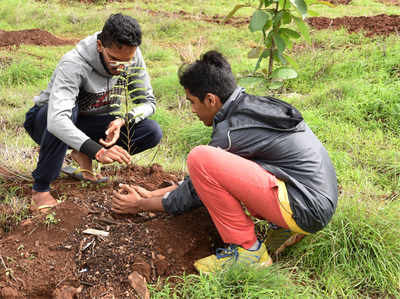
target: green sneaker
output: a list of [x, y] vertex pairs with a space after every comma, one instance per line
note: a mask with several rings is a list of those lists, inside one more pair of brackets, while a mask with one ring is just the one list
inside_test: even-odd
[[264, 243], [260, 242], [260, 247], [256, 250], [247, 250], [237, 245], [231, 245], [227, 248], [217, 248], [216, 255], [212, 255], [198, 260], [193, 264], [197, 271], [206, 274], [213, 273], [227, 266], [231, 266], [235, 263], [246, 264], [256, 264], [257, 266], [266, 267], [272, 265], [272, 260], [268, 254]]

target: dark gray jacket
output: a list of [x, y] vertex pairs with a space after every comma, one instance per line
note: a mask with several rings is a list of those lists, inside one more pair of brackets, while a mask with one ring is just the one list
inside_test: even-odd
[[[239, 87], [224, 104], [214, 119], [212, 139], [209, 145], [221, 148], [255, 162], [286, 183], [290, 203], [294, 219], [300, 228], [312, 233], [322, 229], [330, 220], [336, 208], [338, 197], [336, 173], [325, 148], [304, 121], [299, 111], [289, 104], [274, 98], [248, 95]], [[189, 176], [179, 187], [163, 199], [163, 206], [168, 213], [177, 215], [202, 205], [194, 189]]]

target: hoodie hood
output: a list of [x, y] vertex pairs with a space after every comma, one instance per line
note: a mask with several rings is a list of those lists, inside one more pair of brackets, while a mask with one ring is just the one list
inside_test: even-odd
[[265, 127], [276, 131], [289, 132], [304, 131], [304, 122], [301, 113], [295, 108], [286, 102], [270, 97], [262, 97], [246, 94], [242, 87], [238, 87], [232, 94], [217, 113], [214, 119], [214, 126], [223, 120], [229, 119], [230, 123], [230, 127], [239, 127], [243, 124], [260, 127]]
[[113, 77], [113, 75], [108, 72], [105, 68], [101, 59], [100, 54], [97, 49], [97, 37], [100, 32], [97, 32], [93, 34], [82, 40], [77, 44], [76, 49], [78, 53], [96, 72], [105, 77]]

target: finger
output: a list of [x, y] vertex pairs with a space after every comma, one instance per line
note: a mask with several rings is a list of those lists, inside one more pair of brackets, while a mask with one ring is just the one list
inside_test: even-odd
[[123, 191], [117, 190], [119, 191], [113, 190], [114, 199], [113, 197], [112, 201], [114, 202], [115, 201], [121, 200], [125, 197], [124, 196], [121, 192]]
[[99, 141], [101, 144], [107, 147], [108, 147], [113, 143], [109, 142], [108, 142], [101, 138]]
[[114, 162], [114, 160], [112, 158], [108, 157], [104, 154], [99, 158], [99, 160], [98, 161], [104, 164], [109, 164]]
[[133, 187], [138, 194], [143, 197], [148, 197], [149, 191], [142, 187], [138, 186], [133, 186]]
[[114, 213], [121, 214], [123, 213], [121, 209], [114, 207], [111, 208], [111, 209]]
[[119, 187], [123, 190], [129, 193], [132, 193], [138, 195], [138, 194], [134, 188], [126, 184], [119, 184]]
[[126, 150], [119, 146], [115, 146], [115, 148], [119, 153], [123, 155], [123, 158], [126, 163], [129, 163], [131, 158], [131, 156]]
[[124, 163], [124, 161], [121, 156], [121, 155], [117, 153], [117, 154], [111, 151], [107, 151], [105, 154], [106, 157], [113, 160], [114, 161], [119, 162], [120, 164]]
[[122, 164], [122, 161], [126, 163], [127, 165], [130, 161], [130, 156], [125, 150], [121, 149], [123, 151], [116, 150], [114, 145], [112, 152], [114, 156], [114, 157], [118, 157], [118, 160], [119, 158]]

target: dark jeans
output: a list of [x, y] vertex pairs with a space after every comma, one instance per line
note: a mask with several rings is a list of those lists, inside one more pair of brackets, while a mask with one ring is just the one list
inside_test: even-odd
[[[24, 127], [28, 133], [36, 143], [40, 145], [39, 157], [36, 169], [32, 173], [34, 179], [33, 190], [40, 192], [50, 191], [50, 183], [58, 177], [68, 148], [68, 145], [47, 131], [47, 105], [41, 107], [35, 106], [30, 109], [26, 114], [26, 118], [24, 123]], [[162, 135], [161, 129], [157, 122], [149, 119], [145, 119], [130, 128], [130, 153], [133, 155], [155, 146], [160, 142]], [[76, 106], [72, 112], [72, 122], [82, 131], [93, 140], [98, 142], [100, 138], [105, 139], [105, 133], [110, 122], [114, 120], [117, 116], [111, 115], [78, 116], [78, 110]], [[128, 150], [127, 133], [127, 128], [124, 126], [121, 130], [120, 137], [116, 144]]]

